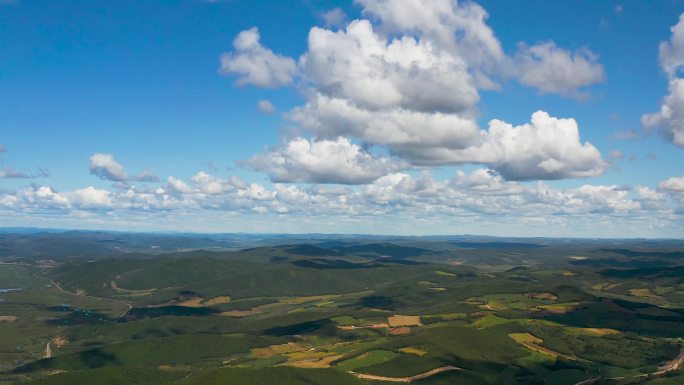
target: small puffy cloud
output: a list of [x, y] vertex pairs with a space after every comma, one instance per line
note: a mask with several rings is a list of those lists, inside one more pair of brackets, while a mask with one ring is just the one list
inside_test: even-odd
[[96, 175], [101, 179], [120, 182], [128, 181], [129, 177], [122, 166], [115, 160], [112, 154], [108, 154], [96, 153], [91, 156], [90, 161], [90, 173]]
[[684, 198], [684, 176], [679, 177], [672, 177], [664, 181], [660, 182], [658, 186], [658, 190], [664, 192], [673, 196], [677, 196], [683, 198]]
[[337, 7], [322, 13], [321, 17], [326, 27], [337, 27], [341, 26], [346, 22], [347, 18], [346, 13], [339, 7]]
[[262, 112], [266, 114], [271, 114], [276, 112], [276, 107], [268, 100], [261, 100], [257, 102], [257, 108]]
[[224, 74], [238, 75], [237, 85], [253, 85], [271, 88], [280, 87], [290, 84], [297, 73], [297, 67], [294, 59], [277, 54], [260, 44], [260, 37], [258, 28], [254, 27], [239, 33], [233, 42], [234, 52], [230, 53], [223, 53], [220, 57], [220, 66], [219, 73]]
[[148, 169], [146, 169], [133, 177], [132, 180], [136, 181], [147, 182], [155, 182], [159, 181], [159, 179], [157, 175], [152, 171]]
[[221, 194], [235, 189], [235, 187], [231, 180], [222, 180], [204, 172], [200, 172], [191, 177], [191, 181], [195, 184], [199, 192], [212, 195]]
[[622, 152], [618, 150], [613, 150], [609, 152], [609, 156], [611, 159], [616, 161], [621, 160], [625, 158], [624, 154]]
[[21, 171], [16, 170], [15, 168], [10, 166], [6, 166], [0, 170], [0, 179], [26, 179], [41, 178], [45, 178], [50, 176], [49, 170], [42, 168], [38, 169], [37, 173], [33, 174], [29, 174]]
[[193, 175], [190, 179], [192, 185], [185, 182], [172, 176], [168, 177], [165, 189], [173, 193], [180, 194], [191, 194], [220, 195], [249, 187], [247, 183], [238, 177], [232, 176], [226, 180], [215, 177], [203, 171]]
[[0, 170], [0, 179], [24, 179], [32, 177], [23, 172], [21, 172], [17, 170], [10, 166], [8, 166]]
[[95, 153], [90, 158], [90, 173], [97, 176], [101, 179], [117, 182], [139, 181], [144, 182], [155, 182], [159, 180], [157, 176], [150, 170], [146, 170], [134, 176], [129, 176], [123, 167], [114, 158], [113, 154]]
[[111, 193], [107, 190], [97, 189], [91, 186], [85, 188], [63, 193], [63, 197], [64, 195], [72, 205], [82, 208], [107, 207], [112, 205]]
[[684, 65], [684, 13], [680, 15], [678, 23], [671, 28], [671, 32], [672, 34], [670, 40], [662, 42], [659, 47], [659, 58], [661, 66], [666, 73], [671, 77], [675, 77], [680, 66]]
[[173, 176], [169, 176], [167, 179], [166, 189], [172, 192], [183, 194], [190, 194], [196, 191], [182, 180], [174, 178]]
[[574, 52], [558, 47], [551, 41], [530, 46], [523, 44], [519, 44], [519, 49], [514, 59], [517, 68], [520, 83], [537, 89], [543, 93], [555, 93], [580, 99], [585, 98], [589, 95], [578, 90], [581, 88], [603, 82], [605, 78], [603, 66], [598, 63], [596, 55], [587, 49], [579, 49]]
[[640, 134], [637, 130], [629, 129], [631, 130], [618, 131], [615, 133], [615, 137], [620, 140], [626, 140], [638, 138]]
[[309, 140], [302, 138], [297, 138], [287, 143], [284, 147], [252, 157], [248, 163], [255, 169], [267, 173], [274, 182], [303, 182], [320, 183], [363, 184], [368, 183], [388, 173], [393, 172], [406, 166], [387, 158], [375, 157], [347, 139], [340, 137], [335, 140]]
[[656, 130], [664, 137], [680, 147], [684, 147], [684, 79], [678, 78], [672, 78], [669, 83], [669, 94], [664, 98], [659, 111], [651, 114], [646, 114], [641, 117], [642, 125], [648, 130]]

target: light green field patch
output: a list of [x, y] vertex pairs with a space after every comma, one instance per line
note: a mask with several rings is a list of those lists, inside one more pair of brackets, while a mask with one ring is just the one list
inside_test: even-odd
[[486, 310], [493, 310], [498, 311], [512, 309], [524, 310], [536, 307], [540, 305], [548, 304], [549, 301], [544, 299], [532, 298], [523, 294], [489, 294], [480, 298], [485, 304], [480, 306], [480, 307]]
[[440, 319], [446, 321], [454, 320], [463, 319], [467, 317], [467, 313], [445, 313], [443, 314], [435, 314], [423, 315], [422, 317], [425, 319]]
[[336, 317], [331, 319], [331, 320], [339, 325], [344, 326], [354, 325], [360, 323], [354, 317], [348, 316], [339, 316], [341, 317]]
[[428, 353], [427, 351], [414, 347], [405, 347], [399, 349], [399, 352], [405, 354], [412, 354], [420, 356], [422, 356]]
[[424, 280], [422, 281], [418, 281], [419, 284], [423, 286], [437, 286], [438, 284], [438, 283], [430, 281], [426, 281]]
[[473, 326], [477, 328], [487, 328], [495, 326], [504, 324], [510, 322], [510, 320], [504, 318], [491, 315], [492, 316], [486, 316], [479, 319], [471, 324]]
[[529, 351], [530, 355], [520, 358], [516, 361], [520, 366], [528, 368], [537, 368], [541, 365], [552, 365], [558, 358], [551, 356], [534, 351]]
[[532, 319], [529, 318], [525, 319], [519, 319], [513, 320], [516, 322], [523, 325], [539, 325], [549, 327], [557, 327], [564, 328], [567, 326], [566, 325], [556, 322], [543, 319]]
[[545, 269], [547, 270], [543, 270], [533, 271], [531, 274], [535, 276], [547, 277], [558, 276], [571, 276], [572, 274], [573, 273], [568, 270], [560, 269]]
[[438, 275], [445, 276], [455, 276], [456, 274], [448, 272], [442, 271], [436, 271], [434, 272]]
[[665, 294], [674, 291], [674, 287], [664, 286], [656, 286], [654, 291], [658, 294]]
[[603, 291], [610, 290], [622, 284], [620, 283], [615, 283], [606, 282], [602, 283], [599, 283], [592, 286], [593, 289]]
[[335, 366], [336, 368], [347, 371], [352, 371], [356, 369], [379, 364], [390, 361], [400, 356], [400, 353], [384, 350], [373, 350], [358, 356], [341, 362]]

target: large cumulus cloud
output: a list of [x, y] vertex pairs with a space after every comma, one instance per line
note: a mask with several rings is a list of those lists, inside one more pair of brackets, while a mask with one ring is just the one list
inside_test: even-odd
[[[253, 50], [274, 63], [295, 63], [260, 45], [256, 28], [244, 31], [235, 39], [235, 52], [223, 54], [222, 72], [237, 75], [239, 82], [265, 86], [286, 85], [296, 77], [307, 102], [284, 115], [299, 129], [299, 136], [310, 134], [310, 139], [285, 140], [285, 147], [252, 159], [276, 181], [359, 183], [377, 179], [378, 170], [393, 171], [373, 161], [343, 162], [326, 178], [312, 171], [327, 168], [325, 157], [315, 156], [320, 165], [293, 161], [291, 145], [296, 144], [323, 147], [324, 143], [341, 139], [386, 147], [389, 152], [416, 167], [473, 163], [487, 165], [509, 179], [556, 179], [594, 176], [602, 173], [607, 167], [596, 147], [581, 141], [577, 124], [573, 119], [555, 119], [542, 112], [536, 112], [531, 125], [513, 126], [494, 119], [487, 130], [480, 129], [476, 121], [480, 90], [500, 88], [499, 81], [513, 77], [520, 83], [543, 91], [581, 99], [589, 94], [579, 89], [604, 81], [603, 68], [593, 53], [586, 48], [572, 51], [558, 47], [551, 41], [532, 45], [520, 44], [517, 54], [507, 55], [487, 22], [488, 13], [476, 3], [451, 0], [356, 0], [364, 16], [339, 29], [314, 27], [308, 32], [307, 51], [299, 58], [296, 70], [288, 64], [284, 73], [275, 65], [259, 65], [258, 70], [243, 71], [226, 66], [226, 58], [232, 60]], [[366, 173], [361, 173], [359, 167], [369, 167]], [[253, 76], [268, 80], [251, 81]]]
[[679, 76], [681, 68], [684, 63], [684, 14], [681, 14], [678, 23], [671, 28], [671, 37], [669, 41], [662, 42], [659, 47], [659, 55], [660, 65], [669, 78], [668, 89], [669, 93], [664, 97], [657, 112], [643, 115], [641, 119], [643, 127], [649, 131], [655, 130], [678, 147], [684, 147], [684, 79]]

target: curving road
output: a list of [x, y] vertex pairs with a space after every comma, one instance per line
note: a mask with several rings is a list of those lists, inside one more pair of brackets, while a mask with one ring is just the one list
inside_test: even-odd
[[43, 276], [36, 275], [36, 276], [47, 280], [59, 290], [62, 292], [72, 295], [82, 297], [86, 297], [116, 303], [122, 304], [126, 306], [127, 310], [122, 313], [117, 319], [122, 318], [126, 313], [132, 309], [132, 305], [126, 302], [118, 300], [107, 298], [85, 295], [82, 296], [70, 291], [63, 289], [58, 283], [51, 279]]
[[434, 369], [424, 373], [419, 374], [409, 377], [390, 377], [368, 374], [358, 373], [351, 371], [348, 372], [358, 378], [363, 379], [379, 381], [393, 382], [404, 383], [408, 383], [430, 377], [440, 373], [448, 371], [460, 370], [462, 369], [454, 366], [449, 365]]
[[593, 378], [576, 383], [575, 385], [591, 385], [603, 380], [612, 380], [614, 381], [627, 379], [632, 378], [655, 377], [661, 376], [669, 372], [677, 370], [684, 365], [684, 347], [682, 347], [678, 356], [664, 365], [659, 367], [657, 371], [651, 373], [638, 375], [634, 376], [624, 376], [608, 378]]

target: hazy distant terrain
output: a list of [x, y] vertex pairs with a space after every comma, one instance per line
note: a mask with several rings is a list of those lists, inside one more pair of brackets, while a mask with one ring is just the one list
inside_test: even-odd
[[53, 384], [389, 384], [399, 382], [425, 384], [684, 384], [684, 374], [679, 370], [684, 329], [684, 240], [653, 240], [524, 239], [470, 236], [406, 237], [356, 235], [158, 234], [2, 229], [0, 239], [0, 383]]

